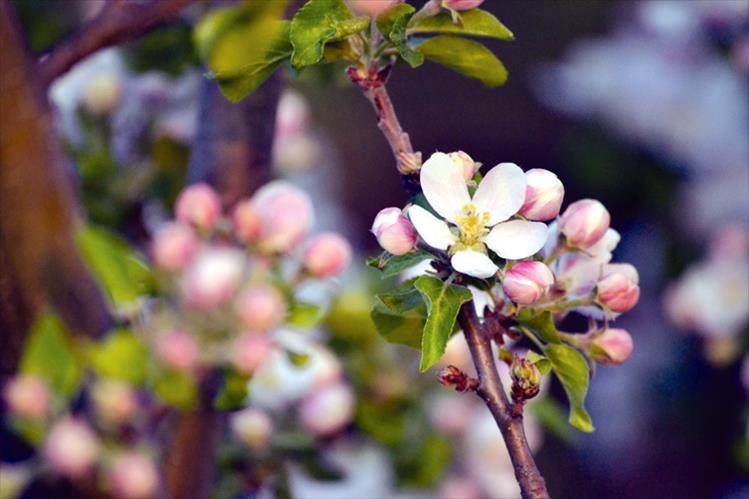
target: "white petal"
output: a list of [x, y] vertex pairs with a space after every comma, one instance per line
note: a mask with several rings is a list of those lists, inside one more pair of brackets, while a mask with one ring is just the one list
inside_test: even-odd
[[585, 252], [597, 259], [602, 263], [606, 263], [611, 260], [611, 254], [617, 246], [620, 241], [621, 237], [619, 233], [615, 230], [610, 228], [604, 233], [604, 236], [595, 244], [586, 250]]
[[422, 165], [420, 176], [420, 183], [425, 196], [431, 206], [436, 212], [449, 221], [454, 222], [456, 216], [461, 213], [464, 206], [470, 202], [467, 186], [462, 174], [462, 170], [456, 166], [446, 153], [435, 153]]
[[451, 264], [456, 271], [478, 278], [487, 278], [492, 276], [498, 271], [498, 267], [491, 261], [487, 255], [479, 252], [466, 250], [456, 252], [451, 259]]
[[501, 163], [490, 170], [480, 183], [473, 198], [473, 203], [479, 212], [488, 212], [490, 216], [488, 225], [492, 226], [507, 219], [518, 211], [524, 203], [526, 190], [526, 176], [518, 166], [512, 163]]
[[545, 223], [517, 220], [513, 220], [496, 225], [484, 239], [484, 243], [499, 256], [506, 259], [514, 260], [524, 258], [533, 255], [543, 247], [547, 238], [548, 228]]
[[408, 216], [422, 239], [431, 247], [444, 250], [456, 242], [456, 238], [450, 230], [448, 226], [444, 221], [437, 218], [423, 208], [417, 205], [412, 205], [408, 210]]

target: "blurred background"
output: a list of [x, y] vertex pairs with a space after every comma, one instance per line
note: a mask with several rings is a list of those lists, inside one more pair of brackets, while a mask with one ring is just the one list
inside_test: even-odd
[[[597, 432], [587, 435], [565, 426], [565, 395], [554, 381], [533, 413], [533, 445], [552, 496], [588, 498], [644, 497], [749, 498], [749, 363], [744, 358], [749, 347], [749, 2], [745, 0], [588, 2], [584, 1], [508, 0], [483, 4], [516, 34], [515, 42], [487, 42], [509, 70], [508, 83], [495, 90], [428, 63], [416, 70], [396, 67], [388, 85], [391, 97], [415, 148], [424, 152], [464, 150], [487, 167], [506, 161], [555, 172], [565, 184], [567, 201], [587, 197], [601, 200], [611, 212], [612, 226], [623, 235], [614, 259], [633, 263], [639, 270], [642, 295], [638, 306], [616, 324], [633, 334], [636, 349], [624, 367], [597, 369], [587, 401]], [[407, 202], [388, 147], [361, 92], [349, 84], [340, 66], [324, 67], [294, 79], [286, 75], [274, 129], [273, 172], [308, 191], [313, 198], [318, 228], [343, 231], [356, 250], [353, 267], [340, 281], [319, 338], [325, 349], [335, 354], [356, 399], [350, 422], [339, 436], [322, 444], [328, 470], [319, 470], [289, 450], [292, 489], [298, 497], [469, 497], [510, 497], [516, 494], [507, 457], [486, 443], [499, 436], [481, 404], [437, 386], [435, 369], [420, 376], [417, 352], [387, 345], [376, 335], [368, 315], [372, 294], [384, 286], [363, 261], [380, 251], [369, 229], [375, 214], [385, 206], [400, 206]], [[188, 11], [176, 22], [160, 26], [135, 43], [97, 53], [54, 82], [49, 91], [57, 133], [63, 138], [69, 170], [88, 219], [118, 232], [142, 250], [155, 223], [164, 218], [190, 175], [200, 178], [191, 164], [199, 134], [199, 103], [204, 77], [191, 42], [191, 26], [199, 12]], [[41, 54], [101, 7], [95, 0], [14, 0], [30, 49]], [[18, 448], [3, 444], [3, 461], [18, 459]], [[467, 361], [455, 345], [456, 363]]]

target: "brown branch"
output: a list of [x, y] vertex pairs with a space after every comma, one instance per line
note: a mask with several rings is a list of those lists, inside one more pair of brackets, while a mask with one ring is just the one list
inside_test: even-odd
[[[459, 315], [460, 326], [463, 330], [476, 367], [480, 382], [476, 392], [484, 401], [491, 412], [504, 438], [523, 497], [537, 499], [549, 498], [545, 483], [536, 465], [528, 444], [523, 425], [522, 414], [513, 409], [506, 396], [495, 364], [491, 346], [491, 340], [483, 335], [481, 323], [475, 313], [472, 300], [462, 306]], [[419, 190], [417, 174], [403, 174], [403, 156], [414, 158], [414, 152], [407, 134], [402, 129], [385, 86], [387, 71], [378, 71], [372, 66], [366, 74], [353, 66], [348, 72], [349, 76], [363, 91], [372, 104], [378, 116], [378, 125], [388, 141], [394, 154], [407, 189], [412, 192]]]
[[146, 3], [129, 0], [110, 0], [98, 15], [84, 24], [69, 38], [63, 41], [40, 59], [39, 66], [42, 83], [45, 88], [55, 79], [66, 72], [79, 61], [101, 49], [135, 39], [159, 24], [175, 18], [180, 11], [195, 0], [152, 0]]

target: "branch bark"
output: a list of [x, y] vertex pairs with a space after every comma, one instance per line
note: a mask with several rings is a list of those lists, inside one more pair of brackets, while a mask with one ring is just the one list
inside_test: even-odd
[[[490, 340], [483, 335], [481, 323], [474, 310], [474, 305], [472, 301], [462, 305], [459, 315], [459, 323], [464, 332], [481, 383], [476, 391], [490, 410], [503, 436], [524, 499], [545, 499], [549, 497], [544, 480], [536, 465], [528, 444], [523, 425], [522, 413], [513, 410], [507, 398], [494, 361]], [[404, 175], [401, 166], [405, 154], [413, 158], [414, 152], [407, 134], [403, 131], [385, 87], [384, 79], [388, 75], [371, 69], [365, 76], [355, 68], [351, 68], [348, 75], [362, 90], [375, 109], [378, 119], [378, 126], [388, 141], [398, 163], [406, 187], [409, 191], [418, 190], [418, 174]]]
[[101, 49], [135, 39], [147, 32], [157, 25], [175, 18], [180, 11], [196, 0], [152, 0], [148, 3], [136, 2], [129, 0], [110, 0], [100, 13], [80, 27], [72, 36], [53, 48], [40, 59], [38, 66], [44, 88], [50, 85], [52, 81], [66, 72], [79, 61]]

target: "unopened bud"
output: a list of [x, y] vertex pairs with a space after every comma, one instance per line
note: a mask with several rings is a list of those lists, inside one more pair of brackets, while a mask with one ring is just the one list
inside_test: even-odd
[[354, 395], [350, 387], [342, 383], [338, 383], [321, 389], [311, 394], [302, 401], [299, 408], [299, 416], [302, 426], [308, 431], [319, 436], [329, 436], [339, 431], [350, 422], [354, 414]]
[[234, 234], [241, 242], [255, 242], [260, 238], [261, 226], [260, 216], [257, 210], [251, 200], [243, 200], [238, 202], [233, 212], [232, 221]]
[[506, 272], [502, 283], [504, 291], [508, 298], [514, 302], [519, 304], [528, 305], [537, 301], [544, 296], [554, 282], [554, 276], [550, 269], [544, 263], [535, 261], [523, 261], [514, 265]]
[[446, 8], [448, 8], [459, 11], [463, 11], [468, 10], [479, 7], [485, 0], [442, 0], [442, 5]]
[[381, 247], [390, 253], [396, 256], [406, 254], [414, 248], [416, 242], [417, 236], [416, 232], [412, 224], [399, 208], [393, 207], [389, 207], [380, 211], [376, 216], [371, 229]]
[[45, 459], [53, 470], [58, 473], [74, 479], [83, 477], [94, 464], [99, 454], [100, 449], [98, 439], [86, 423], [74, 419], [68, 418], [57, 423], [51, 430], [44, 445], [43, 455]]
[[462, 151], [458, 151], [447, 154], [449, 157], [457, 167], [461, 170], [463, 178], [467, 182], [473, 178], [479, 166], [468, 154]]
[[244, 374], [251, 374], [257, 370], [268, 358], [272, 351], [272, 343], [267, 336], [252, 332], [246, 332], [236, 339], [232, 348], [232, 363], [237, 370]]
[[372, 17], [375, 17], [386, 10], [402, 2], [404, 0], [347, 0], [347, 3], [355, 15], [364, 15]]
[[235, 309], [243, 325], [249, 330], [259, 332], [269, 331], [279, 325], [283, 320], [286, 314], [287, 308], [286, 303], [282, 295], [275, 287], [265, 284], [259, 284], [251, 287], [242, 292], [236, 300]]
[[444, 386], [454, 386], [456, 391], [460, 392], [471, 391], [475, 391], [479, 386], [479, 380], [470, 376], [454, 365], [448, 365], [439, 372], [438, 377], [439, 382]]
[[167, 333], [163, 333], [158, 336], [156, 340], [156, 353], [160, 360], [166, 365], [174, 369], [185, 371], [190, 371], [197, 365], [199, 357], [199, 349], [195, 340], [191, 334], [181, 330], [174, 330]]
[[564, 186], [557, 176], [553, 172], [543, 169], [531, 169], [525, 173], [527, 182], [526, 189], [525, 201], [519, 212], [522, 215], [529, 220], [542, 221], [547, 221], [556, 217], [559, 213], [564, 197]]
[[201, 252], [183, 276], [181, 289], [187, 303], [194, 308], [205, 311], [214, 309], [226, 302], [233, 296], [238, 287], [243, 276], [245, 257], [241, 251], [230, 248], [211, 248]]
[[536, 396], [540, 389], [541, 375], [537, 367], [527, 359], [519, 356], [515, 354], [510, 370], [512, 385], [511, 392], [514, 401], [522, 401], [527, 400]]
[[122, 424], [133, 418], [138, 409], [137, 393], [127, 384], [123, 382], [111, 379], [104, 379], [96, 384], [93, 389], [92, 394], [97, 413], [102, 419], [117, 424]]
[[575, 202], [570, 205], [561, 216], [559, 226], [562, 233], [566, 236], [568, 243], [577, 248], [586, 249], [596, 244], [604, 235], [609, 227], [610, 221], [610, 216], [607, 210], [599, 201], [588, 199], [584, 199]]
[[86, 85], [83, 97], [83, 104], [86, 110], [95, 115], [103, 115], [110, 114], [116, 108], [120, 101], [122, 92], [122, 86], [120, 80], [116, 75], [109, 73], [104, 73], [95, 76]]
[[213, 228], [216, 222], [221, 215], [222, 210], [220, 198], [214, 189], [207, 184], [201, 182], [188, 187], [181, 192], [176, 202], [175, 213], [177, 219], [184, 223], [189, 223], [193, 224], [202, 230], [209, 230]]
[[197, 250], [199, 243], [197, 236], [190, 226], [178, 223], [169, 223], [159, 230], [154, 237], [152, 244], [152, 256], [154, 261], [157, 266], [167, 270], [174, 271], [184, 269], [191, 261]]
[[[617, 266], [609, 265], [607, 268], [611, 270], [597, 283], [597, 299], [600, 304], [612, 312], [621, 313], [625, 312], [633, 308], [637, 304], [640, 294], [637, 271], [633, 266], [625, 264], [617, 264]], [[626, 268], [626, 270], [619, 270]]]
[[414, 174], [420, 171], [422, 164], [422, 159], [421, 152], [408, 153], [406, 152], [401, 152], [398, 156], [398, 169], [399, 173], [406, 175]]
[[314, 238], [309, 244], [304, 252], [303, 261], [304, 268], [315, 277], [322, 278], [333, 276], [342, 272], [350, 264], [352, 252], [351, 247], [347, 240], [341, 236], [335, 233], [323, 233]]
[[47, 384], [42, 378], [33, 375], [21, 374], [10, 380], [5, 386], [3, 390], [3, 394], [5, 402], [10, 413], [17, 416], [26, 417], [34, 419], [42, 419], [47, 415], [51, 396], [49, 388]]
[[293, 249], [307, 234], [312, 224], [313, 218], [312, 204], [307, 194], [299, 189], [283, 181], [274, 181], [263, 186], [252, 198], [252, 202], [260, 217], [261, 224], [260, 233], [260, 244], [266, 251], [277, 252], [287, 252]]
[[242, 442], [252, 449], [261, 449], [267, 445], [273, 432], [273, 422], [266, 412], [252, 408], [247, 408], [232, 415], [230, 424], [233, 432]]
[[109, 476], [112, 486], [112, 491], [116, 497], [124, 499], [146, 499], [154, 496], [159, 482], [158, 473], [153, 461], [141, 453], [130, 451], [115, 458]]
[[596, 362], [606, 365], [619, 365], [626, 361], [629, 357], [633, 349], [633, 343], [632, 338], [626, 330], [622, 329], [607, 329], [593, 339], [590, 350], [591, 356]]

